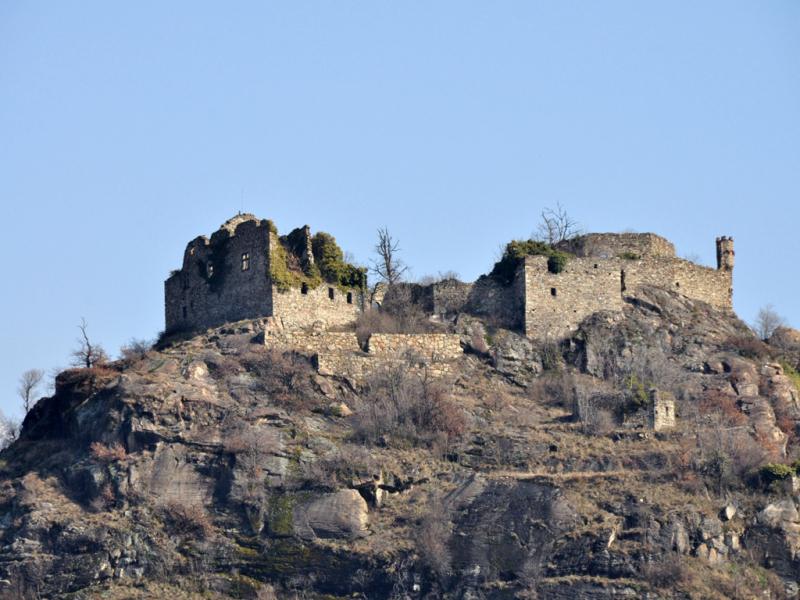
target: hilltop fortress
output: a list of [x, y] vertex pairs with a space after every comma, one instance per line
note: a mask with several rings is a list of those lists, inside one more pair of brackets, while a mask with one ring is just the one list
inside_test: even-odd
[[[717, 266], [716, 270], [676, 257], [673, 243], [653, 233], [585, 234], [548, 248], [549, 254], [541, 252], [535, 242], [519, 242], [518, 253], [472, 284], [450, 279], [426, 285], [401, 283], [396, 289], [408, 291], [410, 299], [431, 316], [442, 319], [464, 313], [481, 317], [494, 325], [520, 331], [530, 338], [562, 338], [574, 331], [583, 319], [600, 310], [622, 310], [624, 299], [642, 285], [660, 286], [724, 310], [732, 310], [733, 238], [721, 237], [716, 240]], [[351, 331], [359, 314], [368, 307], [366, 271], [346, 263], [333, 237], [322, 232], [312, 236], [307, 225], [280, 237], [273, 223], [244, 213], [227, 221], [209, 238], [202, 235], [187, 244], [181, 269], [173, 272], [165, 283], [166, 331], [199, 330], [243, 319], [267, 319], [270, 327], [287, 335], [312, 328], [318, 331]]]

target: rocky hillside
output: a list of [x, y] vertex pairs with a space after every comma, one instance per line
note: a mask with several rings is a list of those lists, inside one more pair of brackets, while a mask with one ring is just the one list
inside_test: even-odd
[[[628, 300], [623, 314], [594, 314], [567, 342], [538, 344], [463, 316], [450, 326], [462, 335], [465, 353], [453, 378], [432, 378], [403, 367], [376, 373], [364, 384], [317, 374], [309, 357], [257, 345], [259, 323], [241, 322], [186, 340], [165, 343], [128, 361], [60, 373], [53, 397], [42, 399], [26, 418], [20, 439], [0, 455], [0, 598], [391, 598], [395, 599], [630, 598], [780, 598], [797, 596], [800, 573], [800, 520], [796, 477], [798, 393], [794, 384], [800, 343], [786, 331], [774, 345], [761, 344], [738, 319], [668, 292], [646, 287]], [[651, 388], [676, 401], [676, 427], [655, 433], [647, 420]]]

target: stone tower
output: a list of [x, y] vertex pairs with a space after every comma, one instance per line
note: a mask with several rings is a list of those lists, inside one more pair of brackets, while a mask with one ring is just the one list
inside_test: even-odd
[[655, 431], [659, 431], [668, 428], [674, 427], [676, 422], [675, 405], [674, 397], [670, 394], [653, 388], [649, 391], [650, 407], [649, 405], [650, 412], [649, 419], [651, 428]]
[[732, 237], [727, 237], [723, 236], [716, 239], [717, 260], [717, 268], [723, 270], [732, 271], [734, 266], [734, 259], [735, 255], [734, 248], [734, 241]]

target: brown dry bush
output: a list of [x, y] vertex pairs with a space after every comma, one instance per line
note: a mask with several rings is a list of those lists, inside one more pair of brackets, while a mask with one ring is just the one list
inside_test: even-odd
[[210, 374], [215, 380], [225, 381], [240, 374], [243, 370], [242, 365], [235, 358], [209, 351], [203, 354], [202, 358], [208, 368]]
[[728, 427], [717, 422], [709, 427], [697, 429], [696, 446], [691, 462], [693, 470], [720, 496], [729, 490], [752, 482], [759, 469], [769, 458], [770, 454], [749, 433], [746, 427]]
[[124, 447], [118, 442], [116, 442], [112, 445], [110, 447], [100, 442], [93, 442], [90, 447], [90, 451], [92, 456], [96, 461], [104, 463], [110, 463], [116, 461], [124, 461], [127, 457], [127, 453]]
[[429, 316], [415, 299], [411, 285], [405, 284], [391, 285], [387, 290], [381, 306], [364, 311], [359, 317], [356, 323], [356, 333], [362, 348], [366, 347], [367, 340], [374, 333], [426, 333], [438, 330], [442, 327], [430, 321]]
[[671, 554], [656, 562], [648, 563], [643, 570], [644, 579], [651, 585], [656, 588], [663, 589], [674, 589], [676, 585], [686, 582], [689, 576], [685, 565], [679, 556]]
[[443, 582], [452, 570], [452, 556], [448, 544], [452, 531], [451, 515], [440, 498], [436, 497], [431, 500], [427, 512], [418, 523], [415, 539], [416, 550], [425, 565]]
[[152, 341], [132, 338], [129, 342], [120, 348], [120, 359], [127, 365], [132, 365], [146, 358], [153, 345]]
[[466, 429], [466, 419], [462, 410], [449, 397], [448, 391], [441, 382], [433, 381], [424, 374], [417, 374], [402, 366], [375, 374], [367, 382], [365, 391], [352, 418], [354, 440], [372, 444], [392, 439], [404, 440], [412, 445], [431, 445], [436, 439], [438, 434], [443, 434], [449, 442], [460, 437]]
[[177, 501], [171, 501], [160, 506], [160, 511], [161, 515], [169, 529], [174, 535], [191, 536], [195, 536], [201, 539], [205, 539], [213, 533], [213, 525], [206, 510], [200, 504], [188, 504]]
[[736, 352], [740, 355], [746, 358], [761, 360], [767, 360], [773, 358], [774, 351], [769, 345], [753, 336], [735, 336], [727, 339], [724, 344], [724, 348], [732, 352]]
[[745, 425], [748, 421], [747, 416], [740, 410], [734, 397], [717, 390], [708, 390], [701, 399], [698, 405], [698, 411], [700, 416], [709, 417], [713, 419], [721, 425], [730, 427]]
[[529, 397], [533, 400], [544, 405], [565, 407], [572, 409], [576, 401], [576, 383], [575, 378], [572, 374], [565, 371], [558, 371], [554, 372], [550, 372], [535, 380], [529, 389]]
[[269, 401], [277, 405], [292, 409], [316, 407], [317, 401], [312, 382], [314, 373], [310, 360], [294, 352], [275, 348], [254, 347], [250, 349], [241, 359], [244, 368], [255, 376], [254, 391], [265, 394]]

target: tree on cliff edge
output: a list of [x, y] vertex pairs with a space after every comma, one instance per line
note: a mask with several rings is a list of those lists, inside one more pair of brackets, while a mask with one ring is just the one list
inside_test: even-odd
[[33, 406], [37, 391], [44, 377], [44, 371], [37, 369], [31, 369], [26, 371], [20, 376], [18, 390], [18, 394], [22, 402], [24, 413], [27, 414]]
[[99, 345], [91, 343], [87, 333], [88, 325], [83, 317], [81, 323], [78, 327], [81, 333], [77, 341], [79, 345], [72, 353], [73, 361], [73, 365], [89, 369], [104, 363], [108, 361], [108, 356], [104, 349]]

